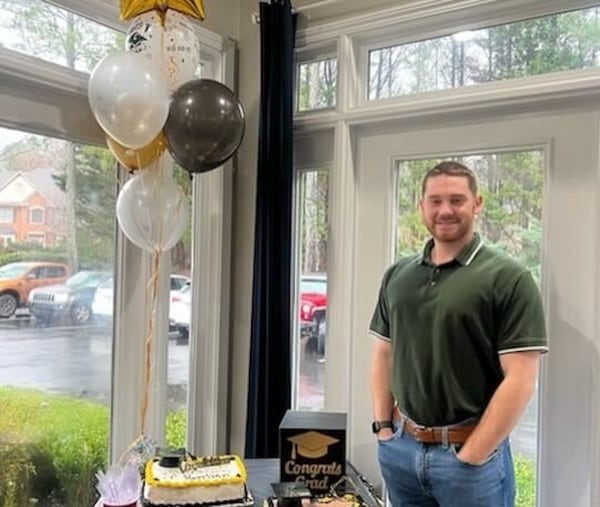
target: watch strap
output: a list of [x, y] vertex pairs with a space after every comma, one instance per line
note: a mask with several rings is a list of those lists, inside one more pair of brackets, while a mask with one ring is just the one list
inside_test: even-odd
[[393, 422], [390, 420], [377, 420], [372, 422], [372, 432], [376, 434], [381, 430], [385, 428], [393, 428]]

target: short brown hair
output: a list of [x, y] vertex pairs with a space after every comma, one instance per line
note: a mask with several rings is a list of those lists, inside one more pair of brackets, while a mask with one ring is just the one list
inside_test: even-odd
[[427, 171], [422, 182], [422, 195], [425, 195], [426, 185], [429, 178], [441, 175], [458, 176], [467, 178], [469, 187], [473, 194], [473, 195], [477, 195], [478, 189], [477, 180], [473, 171], [464, 164], [454, 161], [443, 161]]

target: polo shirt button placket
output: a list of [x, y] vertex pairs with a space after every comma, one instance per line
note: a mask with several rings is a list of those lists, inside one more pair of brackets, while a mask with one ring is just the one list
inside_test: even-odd
[[431, 287], [435, 287], [437, 284], [437, 280], [440, 274], [440, 268], [436, 267], [432, 269], [432, 271], [428, 285]]

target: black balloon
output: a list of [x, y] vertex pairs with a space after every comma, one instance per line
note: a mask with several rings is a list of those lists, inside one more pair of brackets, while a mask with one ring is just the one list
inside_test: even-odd
[[168, 150], [179, 165], [190, 173], [198, 173], [210, 171], [220, 166], [233, 156], [241, 144], [245, 128], [245, 114], [242, 106], [231, 90], [223, 84], [213, 80], [201, 79], [187, 82], [177, 89], [172, 98], [168, 118], [163, 130], [167, 141]]

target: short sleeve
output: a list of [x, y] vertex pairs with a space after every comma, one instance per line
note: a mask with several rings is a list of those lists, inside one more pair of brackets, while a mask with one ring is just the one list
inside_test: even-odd
[[377, 302], [371, 321], [369, 329], [369, 334], [388, 340], [390, 339], [388, 303], [386, 294], [387, 285], [391, 271], [391, 267], [385, 274], [382, 281]]
[[544, 352], [548, 350], [548, 346], [544, 313], [541, 296], [537, 285], [529, 271], [523, 271], [509, 284], [504, 289], [499, 299], [499, 305], [498, 324], [499, 328], [497, 348], [499, 354], [530, 350], [537, 350]]

